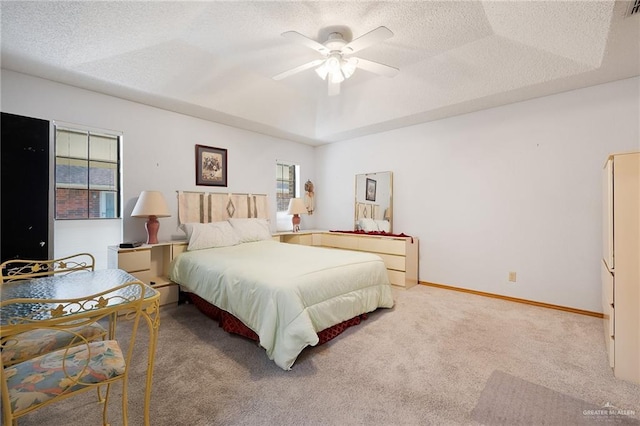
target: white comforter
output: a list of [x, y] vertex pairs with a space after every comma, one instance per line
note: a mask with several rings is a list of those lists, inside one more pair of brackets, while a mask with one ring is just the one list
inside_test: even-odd
[[373, 254], [281, 243], [273, 241], [258, 241], [234, 246], [193, 251], [181, 254], [171, 264], [170, 279], [216, 306], [234, 315], [257, 334], [270, 359], [285, 370], [290, 369], [300, 352], [308, 345], [315, 346], [318, 342], [317, 332], [361, 314], [383, 307], [393, 307], [393, 297], [385, 266], [381, 258]]

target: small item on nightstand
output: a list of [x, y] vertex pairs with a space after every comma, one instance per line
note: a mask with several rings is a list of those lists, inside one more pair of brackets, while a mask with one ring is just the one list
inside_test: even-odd
[[302, 214], [308, 214], [307, 210], [305, 206], [303, 198], [291, 198], [288, 207], [287, 214], [292, 215], [292, 232], [300, 232], [300, 225], [301, 219], [299, 215]]
[[123, 242], [125, 243], [120, 243], [119, 246], [121, 248], [135, 248], [139, 247], [144, 243], [140, 242]]

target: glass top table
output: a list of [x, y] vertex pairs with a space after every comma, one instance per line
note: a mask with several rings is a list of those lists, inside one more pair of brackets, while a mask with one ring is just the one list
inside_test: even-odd
[[[138, 281], [136, 277], [122, 270], [116, 269], [105, 269], [93, 271], [79, 271], [64, 275], [57, 275], [10, 282], [0, 285], [0, 300], [4, 302], [13, 299], [23, 298], [40, 299], [75, 299], [107, 291], [110, 289], [132, 281]], [[0, 324], [7, 324], [8, 319], [14, 317], [26, 317], [29, 313], [39, 311], [38, 315], [34, 319], [42, 320], [50, 318], [50, 311], [45, 309], [42, 304], [29, 304], [24, 303], [5, 306], [0, 313]], [[131, 286], [104, 295], [113, 304], [122, 299], [114, 296], [121, 296], [125, 298], [138, 297], [139, 287]], [[149, 286], [145, 286], [145, 299], [152, 299], [159, 293]]]

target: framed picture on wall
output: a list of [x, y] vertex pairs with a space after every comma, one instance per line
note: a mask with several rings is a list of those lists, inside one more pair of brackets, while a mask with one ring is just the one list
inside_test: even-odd
[[366, 181], [366, 195], [365, 197], [367, 201], [376, 201], [376, 186], [377, 182], [373, 179], [367, 178]]
[[200, 145], [196, 145], [196, 185], [218, 186], [227, 187], [227, 149], [206, 146]]

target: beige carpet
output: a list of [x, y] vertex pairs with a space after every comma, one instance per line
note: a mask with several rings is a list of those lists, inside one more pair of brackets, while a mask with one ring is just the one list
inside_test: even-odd
[[[417, 286], [407, 291], [395, 290], [396, 307], [375, 312], [366, 320], [325, 345], [306, 349], [296, 362], [292, 371], [283, 371], [267, 358], [263, 349], [247, 339], [229, 335], [189, 304], [163, 309], [152, 396], [152, 426], [279, 425], [478, 425], [482, 423], [471, 414], [481, 401], [491, 376], [497, 370], [530, 383], [599, 407], [608, 404], [637, 413], [630, 418], [640, 419], [640, 386], [614, 379], [606, 357], [601, 319], [435, 288]], [[100, 424], [100, 414], [93, 391], [26, 416], [19, 425], [56, 425], [83, 426]], [[130, 425], [140, 425], [144, 375], [143, 334], [130, 382]], [[109, 410], [113, 426], [121, 424], [117, 386]], [[548, 424], [562, 424], [563, 419], [550, 418]], [[595, 424], [586, 418], [584, 424]]]
[[640, 425], [640, 421], [631, 417], [628, 411], [606, 404], [599, 406], [524, 380], [500, 371], [494, 371], [482, 392], [478, 404], [471, 413], [471, 418], [485, 425], [550, 425], [554, 424], [567, 425], [596, 424], [603, 423], [622, 425]]

